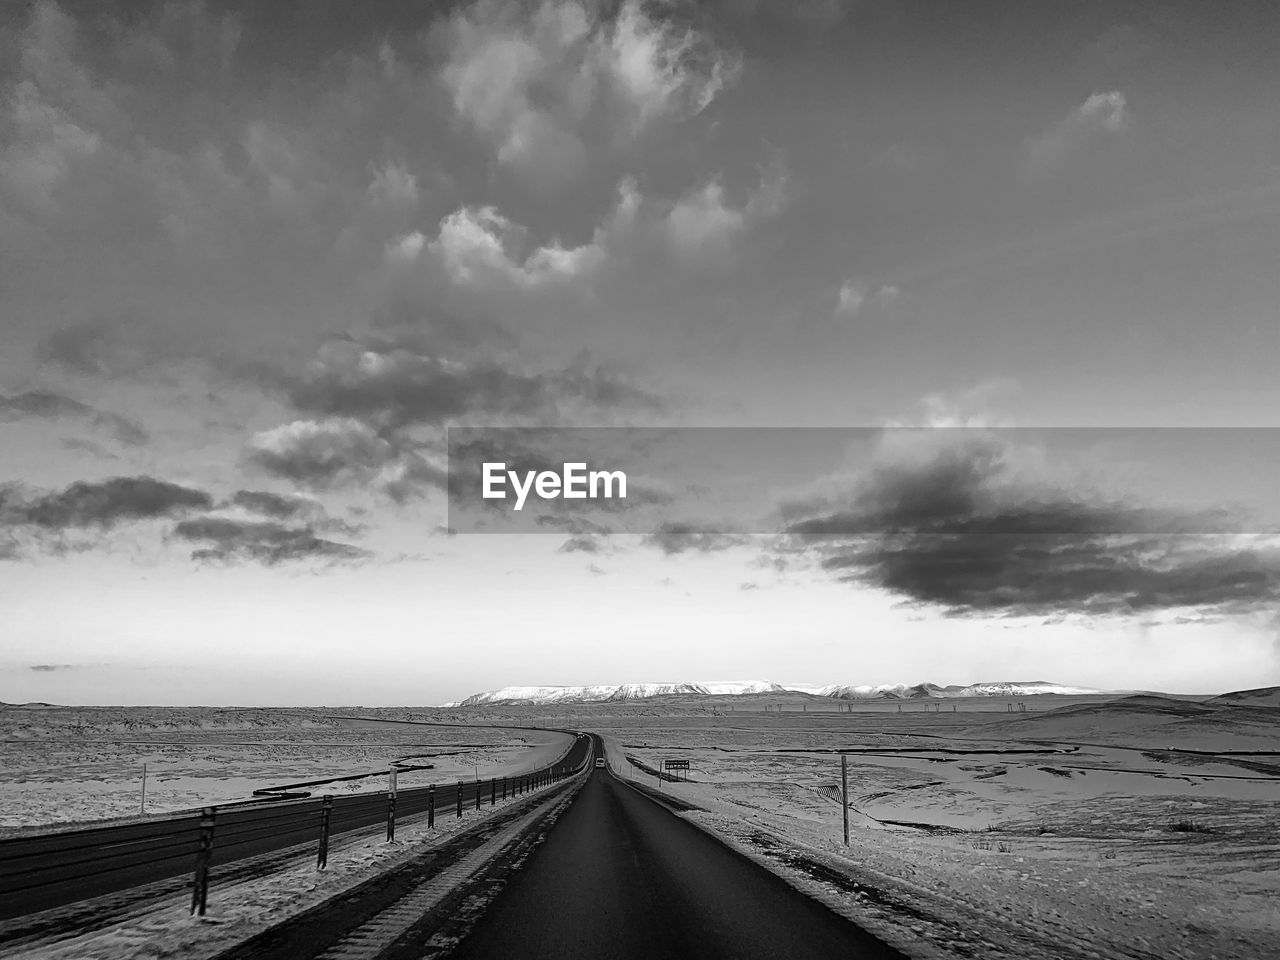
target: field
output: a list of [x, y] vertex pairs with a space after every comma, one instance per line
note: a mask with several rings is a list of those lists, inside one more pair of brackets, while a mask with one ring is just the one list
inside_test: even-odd
[[143, 763], [147, 770], [146, 813], [151, 815], [252, 798], [253, 791], [331, 777], [370, 776], [302, 789], [338, 795], [386, 789], [388, 764], [396, 760], [427, 768], [400, 773], [398, 783], [404, 787], [508, 774], [540, 765], [563, 751], [566, 737], [535, 730], [485, 727], [429, 726], [404, 720], [434, 720], [433, 711], [342, 709], [90, 708], [84, 707], [0, 707], [0, 736], [4, 757], [4, 775], [0, 782], [0, 835], [28, 828], [137, 816], [141, 812]]
[[[142, 762], [147, 762], [149, 814], [248, 797], [257, 789], [325, 777], [369, 773], [375, 776], [308, 789], [336, 793], [385, 789], [387, 764], [400, 758], [434, 767], [401, 776], [404, 785], [507, 773], [545, 761], [563, 749], [563, 737], [527, 728], [532, 725], [603, 733], [613, 770], [694, 807], [685, 814], [847, 914], [924, 957], [1271, 958], [1280, 951], [1280, 713], [1273, 690], [1218, 698], [1088, 697], [837, 703], [798, 693], [731, 697], [665, 697], [631, 703], [398, 710], [341, 709], [261, 710], [24, 707], [0, 709], [7, 773], [0, 787], [0, 821], [10, 834], [48, 824], [137, 815]], [[848, 763], [851, 839], [843, 845], [840, 800], [841, 755]], [[688, 760], [688, 780], [659, 780], [666, 760]]]
[[[607, 735], [615, 770], [701, 808], [688, 814], [756, 856], [783, 862], [816, 894], [854, 905], [859, 920], [894, 928], [922, 956], [1048, 956], [1270, 958], [1280, 950], [1280, 715], [1273, 692], [1233, 701], [1139, 697], [1110, 702], [1097, 698], [1037, 697], [1022, 701], [968, 700], [895, 704], [855, 703], [851, 714], [802, 695], [693, 702], [579, 708], [577, 723]], [[839, 797], [841, 751], [848, 757], [852, 844], [844, 848]], [[688, 782], [660, 782], [652, 773], [668, 759], [689, 760]], [[842, 888], [831, 869], [857, 880]]]

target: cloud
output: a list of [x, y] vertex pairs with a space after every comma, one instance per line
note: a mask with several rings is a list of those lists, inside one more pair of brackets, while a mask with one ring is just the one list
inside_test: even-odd
[[837, 293], [836, 313], [854, 318], [869, 304], [884, 307], [897, 300], [901, 293], [900, 287], [887, 284], [877, 284], [851, 277], [843, 283]]
[[370, 202], [376, 209], [398, 212], [415, 207], [422, 198], [417, 176], [399, 162], [388, 162], [374, 168], [372, 179], [367, 189]]
[[42, 361], [58, 365], [74, 373], [113, 378], [136, 377], [166, 362], [181, 362], [190, 359], [190, 348], [183, 343], [176, 332], [132, 313], [98, 317], [54, 330], [42, 338], [37, 347], [37, 356]]
[[50, 530], [93, 527], [110, 528], [123, 522], [173, 517], [195, 510], [211, 508], [213, 499], [206, 492], [145, 476], [111, 478], [103, 481], [78, 481], [58, 492], [45, 494], [11, 505], [0, 501], [0, 516], [7, 514], [11, 520]]
[[203, 517], [182, 521], [175, 526], [173, 533], [175, 537], [193, 542], [210, 544], [192, 551], [191, 558], [198, 561], [228, 563], [245, 560], [271, 567], [281, 563], [311, 560], [323, 560], [331, 562], [352, 562], [370, 557], [370, 552], [355, 546], [317, 537], [310, 526], [292, 527], [273, 521], [243, 521], [219, 517]]
[[1060, 173], [1073, 157], [1097, 140], [1120, 134], [1129, 127], [1130, 117], [1126, 98], [1122, 92], [1113, 91], [1104, 93], [1094, 92], [1055, 125], [1043, 133], [1024, 142], [1022, 146], [1020, 162], [1023, 176], [1031, 180], [1048, 179]]
[[305, 523], [314, 529], [328, 531], [339, 531], [348, 535], [356, 535], [362, 528], [345, 520], [331, 517], [320, 503], [310, 498], [293, 495], [284, 495], [268, 491], [242, 489], [238, 491], [222, 506], [240, 509], [248, 513], [281, 521], [288, 520]]
[[31, 391], [6, 397], [0, 394], [0, 419], [36, 418], [52, 420], [75, 419], [82, 420], [109, 433], [122, 444], [133, 446], [145, 444], [149, 438], [147, 431], [134, 421], [119, 415], [101, 410], [59, 394], [40, 391]]
[[204, 137], [194, 151], [180, 144], [194, 117], [224, 118], [218, 95], [225, 96], [238, 30], [233, 18], [215, 16], [198, 3], [169, 4], [125, 18], [101, 6], [79, 6], [75, 19], [49, 0], [32, 4], [25, 25], [5, 39], [6, 53], [13, 52], [14, 69], [7, 72], [0, 123], [0, 211], [7, 206], [25, 223], [81, 236], [96, 230], [124, 242], [143, 234], [163, 236], [200, 210], [203, 188], [224, 185], [207, 180], [204, 158], [210, 147]]
[[706, 35], [687, 27], [683, 29], [671, 22], [650, 18], [641, 3], [631, 0], [621, 6], [608, 41], [607, 67], [615, 82], [630, 102], [640, 126], [662, 115], [684, 118], [701, 113], [728, 86], [736, 82], [743, 68], [740, 55], [715, 46]]
[[449, 58], [440, 75], [458, 116], [489, 143], [499, 164], [518, 173], [530, 184], [544, 188], [564, 188], [582, 171], [594, 146], [624, 146], [648, 126], [661, 119], [679, 121], [698, 114], [741, 74], [741, 56], [717, 46], [702, 30], [674, 22], [681, 5], [657, 6], [626, 0], [611, 17], [600, 6], [563, 0], [547, 0], [537, 5], [480, 1], [450, 17], [440, 33]]
[[779, 162], [762, 172], [761, 180], [740, 205], [735, 205], [726, 198], [724, 187], [717, 177], [688, 192], [671, 207], [663, 224], [667, 238], [674, 252], [682, 261], [704, 266], [723, 267], [733, 261], [738, 242], [753, 226], [777, 216], [786, 204], [787, 173]]
[[588, 418], [600, 423], [612, 416], [665, 410], [665, 401], [610, 366], [596, 362], [584, 352], [563, 367], [531, 371], [509, 346], [506, 332], [480, 324], [457, 324], [447, 321], [396, 326], [333, 338], [322, 344], [315, 358], [301, 369], [287, 369], [268, 364], [252, 364], [241, 372], [307, 416], [252, 436], [246, 445], [245, 460], [257, 468], [315, 491], [370, 484], [401, 504], [445, 485], [447, 473], [440, 456], [441, 428], [468, 416], [519, 424], [551, 424]]
[[589, 534], [571, 537], [559, 547], [557, 552], [564, 553], [582, 552], [594, 554], [600, 553], [604, 546], [601, 538]]
[[[448, 332], [438, 336], [411, 329], [338, 337], [325, 342], [314, 359], [300, 373], [260, 367], [256, 372], [268, 388], [280, 390], [296, 409], [318, 416], [356, 421], [342, 426], [296, 428], [301, 434], [348, 434], [347, 444], [359, 439], [367, 455], [381, 456], [378, 442], [388, 431], [413, 425], [441, 425], [460, 416], [509, 416], [553, 422], [584, 407], [597, 416], [612, 409], [664, 410], [663, 400], [607, 365], [596, 363], [585, 353], [564, 367], [538, 371], [528, 370], [514, 353], [457, 340]], [[490, 337], [502, 346], [501, 334]]]
[[399, 456], [396, 447], [366, 423], [350, 418], [333, 418], [324, 420], [299, 420], [255, 434], [246, 445], [246, 461], [271, 474], [288, 479], [304, 487], [322, 490], [370, 480], [384, 467]]
[[13, 198], [40, 211], [53, 205], [55, 191], [67, 177], [78, 160], [93, 156], [100, 149], [102, 141], [99, 135], [78, 125], [67, 112], [45, 101], [35, 83], [23, 80], [17, 86], [10, 103], [9, 123], [13, 132], [13, 139], [0, 153], [0, 187]]
[[689, 552], [708, 553], [717, 552], [743, 545], [747, 540], [740, 535], [718, 532], [710, 532], [696, 525], [680, 522], [670, 521], [661, 523], [656, 529], [642, 539], [642, 545], [659, 549], [666, 556]]
[[[528, 290], [589, 275], [600, 267], [606, 257], [600, 237], [591, 243], [568, 249], [555, 242], [535, 248], [522, 259], [510, 251], [522, 241], [525, 230], [501, 215], [492, 205], [478, 208], [465, 207], [441, 219], [438, 237], [426, 246], [439, 257], [451, 279], [461, 285], [477, 285], [493, 278], [506, 280], [518, 288]], [[406, 244], [409, 238], [404, 238], [396, 249], [401, 258], [421, 250], [421, 242]]]
[[36, 672], [53, 672], [76, 669], [76, 665], [72, 664], [36, 664], [30, 666], [29, 669]]
[[314, 502], [300, 497], [282, 495], [267, 491], [242, 490], [236, 492], [231, 499], [231, 505], [240, 507], [251, 512], [281, 520], [308, 514], [317, 506]]
[[1042, 615], [1068, 613], [1123, 613], [1184, 606], [1229, 610], [1257, 609], [1280, 600], [1280, 551], [1274, 538], [1240, 535], [1246, 519], [1226, 510], [1183, 510], [1147, 506], [1042, 476], [1039, 458], [993, 430], [890, 431], [899, 444], [886, 446], [879, 461], [843, 494], [783, 506], [795, 547], [817, 555], [823, 567], [843, 580], [876, 587], [958, 614]]

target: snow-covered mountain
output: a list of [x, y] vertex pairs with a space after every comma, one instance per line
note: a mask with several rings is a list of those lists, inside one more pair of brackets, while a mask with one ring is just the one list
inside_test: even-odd
[[946, 696], [946, 688], [930, 683], [922, 683], [913, 685], [903, 684], [859, 685], [836, 684], [805, 690], [815, 695], [838, 699], [909, 699]]
[[956, 698], [985, 696], [1018, 697], [1046, 694], [1075, 695], [1103, 694], [1108, 691], [1041, 681], [1019, 682], [984, 682], [964, 686], [956, 685], [940, 686], [934, 683], [863, 685], [836, 684], [823, 686], [783, 685], [764, 680], [710, 681], [581, 686], [510, 686], [494, 691], [478, 693], [444, 707], [473, 706], [507, 702], [536, 704], [614, 702], [645, 699], [670, 695], [733, 695], [795, 692], [843, 700]]
[[596, 702], [632, 700], [679, 694], [726, 695], [772, 692], [786, 692], [786, 688], [770, 681], [748, 680], [744, 681], [711, 681], [656, 683], [632, 683], [616, 685], [574, 686], [510, 686], [494, 691], [478, 693], [445, 706], [472, 706], [503, 702], [522, 702], [540, 704], [571, 702]]
[[932, 683], [885, 685], [835, 685], [805, 690], [817, 695], [838, 699], [909, 699], [983, 697], [981, 696], [1016, 697], [1050, 694], [1067, 695], [1086, 695], [1103, 694], [1107, 691], [1090, 688], [1039, 681], [1003, 682], [981, 682], [963, 686], [957, 685], [940, 686]]
[[1092, 688], [1059, 684], [1043, 681], [1031, 681], [1027, 682], [981, 682], [962, 687], [956, 695], [964, 697], [983, 696], [1028, 696], [1046, 694], [1069, 695], [1097, 695], [1112, 692]]

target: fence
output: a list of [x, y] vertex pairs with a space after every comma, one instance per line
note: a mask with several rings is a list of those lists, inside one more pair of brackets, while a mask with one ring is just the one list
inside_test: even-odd
[[393, 819], [426, 813], [428, 827], [434, 827], [436, 814], [453, 806], [459, 818], [470, 801], [480, 810], [482, 794], [519, 796], [582, 771], [589, 753], [590, 739], [581, 735], [557, 762], [519, 776], [397, 790], [364, 795], [283, 801], [270, 805], [206, 807], [199, 813], [138, 823], [0, 840], [0, 921], [157, 881], [193, 874], [192, 913], [204, 914], [211, 868], [308, 843], [317, 843], [317, 863], [322, 870], [327, 862], [328, 836], [387, 822], [390, 832]]

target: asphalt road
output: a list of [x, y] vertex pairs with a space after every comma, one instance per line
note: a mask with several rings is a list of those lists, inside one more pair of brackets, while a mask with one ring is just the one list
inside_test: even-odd
[[594, 769], [580, 794], [525, 865], [495, 899], [450, 956], [462, 958], [636, 960], [695, 957], [701, 960], [811, 960], [815, 958], [900, 958], [904, 956], [676, 816], [601, 769]]

